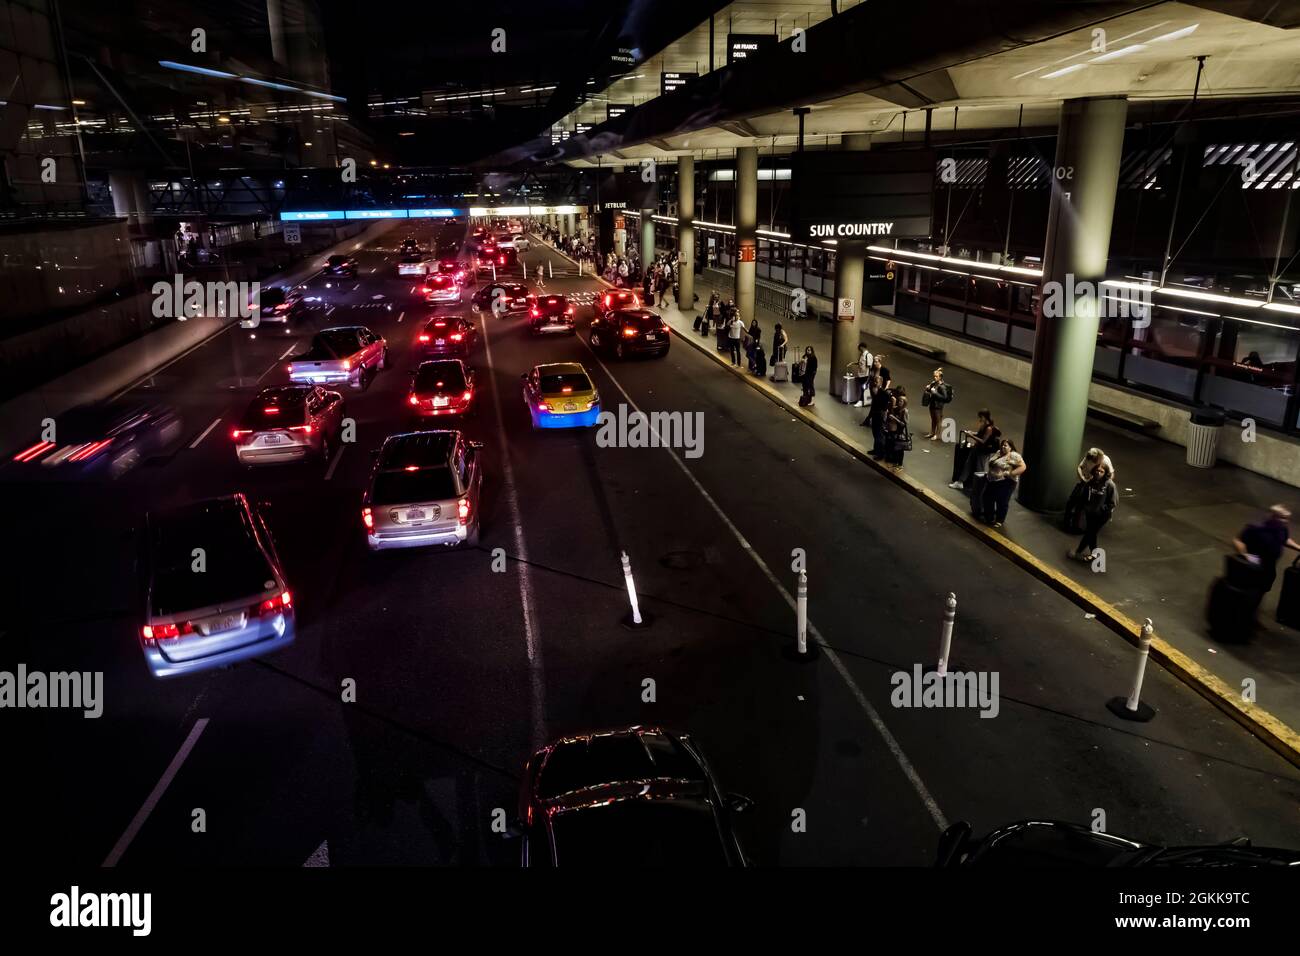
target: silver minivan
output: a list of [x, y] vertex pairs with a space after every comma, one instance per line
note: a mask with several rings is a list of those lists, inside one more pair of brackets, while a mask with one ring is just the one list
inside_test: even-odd
[[387, 437], [376, 454], [376, 461], [362, 503], [362, 518], [370, 550], [433, 546], [478, 545], [480, 527], [480, 499], [482, 483], [481, 443], [468, 441], [458, 430], [416, 431]]
[[154, 677], [166, 678], [218, 668], [289, 646], [295, 639], [295, 621], [292, 597], [262, 513], [241, 494], [194, 502], [171, 512], [148, 516], [142, 542], [143, 621], [138, 635], [147, 665]]

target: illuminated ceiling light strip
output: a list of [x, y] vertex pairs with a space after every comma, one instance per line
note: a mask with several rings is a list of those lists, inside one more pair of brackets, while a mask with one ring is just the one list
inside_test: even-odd
[[1198, 28], [1199, 23], [1159, 36], [1152, 38], [1146, 42], [1153, 43], [1165, 42], [1181, 38], [1191, 34]]
[[301, 92], [298, 88], [286, 84], [245, 76], [241, 76], [240, 81], [244, 83], [277, 90], [289, 92]]
[[1109, 62], [1127, 55], [1136, 52], [1146, 49], [1146, 44], [1134, 44], [1123, 48], [1105, 53], [1088, 61], [1093, 64]]
[[1087, 64], [1079, 63], [1062, 68], [1043, 75], [1039, 79], [1053, 79], [1076, 72], [1085, 68]]
[[871, 245], [866, 248], [871, 251], [887, 254], [889, 258], [906, 262], [913, 258], [962, 266], [966, 266], [995, 271], [1041, 278], [1042, 270], [1015, 266], [1000, 265], [955, 257], [947, 257], [886, 247]]
[[228, 79], [238, 79], [239, 75], [231, 73], [198, 66], [189, 65], [167, 60], [158, 61], [159, 65], [169, 69], [212, 77]]

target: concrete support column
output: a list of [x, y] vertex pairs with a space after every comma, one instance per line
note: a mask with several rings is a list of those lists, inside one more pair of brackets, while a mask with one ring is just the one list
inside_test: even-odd
[[115, 170], [109, 173], [109, 182], [116, 216], [127, 218], [129, 222], [133, 224], [150, 222], [153, 218], [149, 189], [142, 174], [133, 171]]
[[755, 293], [757, 237], [757, 175], [758, 147], [742, 147], [737, 149], [735, 196], [736, 254], [734, 296], [738, 310], [747, 325], [755, 316]]
[[575, 235], [576, 221], [576, 217], [574, 213], [569, 213], [565, 215], [565, 223], [566, 235], [572, 236]]
[[695, 242], [693, 223], [695, 215], [695, 172], [693, 155], [678, 158], [677, 177], [678, 240], [679, 253], [678, 271], [678, 308], [687, 311], [693, 311], [694, 295]]
[[640, 259], [643, 272], [649, 269], [654, 260], [655, 228], [653, 217], [655, 213], [655, 209], [641, 209]]
[[1032, 364], [1023, 452], [1029, 467], [1020, 482], [1019, 499], [1026, 507], [1045, 512], [1061, 512], [1077, 478], [1075, 470], [1081, 451], [1099, 322], [1099, 283], [1105, 276], [1127, 108], [1123, 96], [1070, 99], [1062, 103], [1051, 191], [1040, 303]]
[[[866, 241], [841, 241], [836, 245], [835, 300], [832, 307], [835, 311], [829, 360], [826, 365], [829, 376], [829, 392], [838, 395], [845, 366], [857, 360], [859, 351], [864, 273]], [[852, 318], [840, 318], [838, 304], [841, 299], [852, 300]]]

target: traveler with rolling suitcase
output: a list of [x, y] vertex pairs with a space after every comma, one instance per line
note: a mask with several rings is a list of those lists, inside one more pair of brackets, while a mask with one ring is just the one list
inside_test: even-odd
[[767, 369], [767, 359], [761, 342], [755, 341], [752, 351], [753, 373], [759, 377], [765, 377]]
[[1263, 587], [1264, 578], [1261, 566], [1242, 554], [1225, 555], [1225, 574], [1215, 580], [1210, 590], [1206, 613], [1210, 634], [1214, 639], [1224, 643], [1244, 643], [1251, 637], [1257, 625], [1257, 611], [1266, 591]]
[[1279, 596], [1276, 618], [1279, 623], [1291, 628], [1300, 630], [1300, 556], [1284, 572], [1281, 592]]
[[1291, 535], [1289, 525], [1291, 513], [1285, 506], [1279, 504], [1271, 507], [1268, 514], [1262, 521], [1247, 526], [1233, 542], [1236, 552], [1260, 567], [1260, 585], [1264, 593], [1270, 590], [1276, 578], [1276, 565], [1286, 548], [1300, 550], [1300, 546]]
[[807, 407], [815, 405], [815, 380], [818, 364], [814, 349], [811, 345], [806, 347], [801, 364], [800, 382], [802, 386], [802, 393], [798, 403], [802, 406]]

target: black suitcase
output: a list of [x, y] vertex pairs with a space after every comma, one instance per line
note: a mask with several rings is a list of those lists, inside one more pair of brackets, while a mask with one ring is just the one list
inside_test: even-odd
[[754, 358], [755, 368], [755, 375], [762, 377], [766, 375], [767, 367], [767, 362], [765, 354], [760, 350], [755, 350]]
[[1222, 643], [1243, 643], [1249, 640], [1256, 627], [1256, 615], [1263, 594], [1257, 590], [1241, 588], [1222, 577], [1216, 579], [1210, 590], [1207, 612], [1207, 619], [1211, 636]]
[[1300, 630], [1300, 556], [1283, 572], [1281, 590], [1279, 597], [1276, 618], [1279, 623], [1291, 628]]

